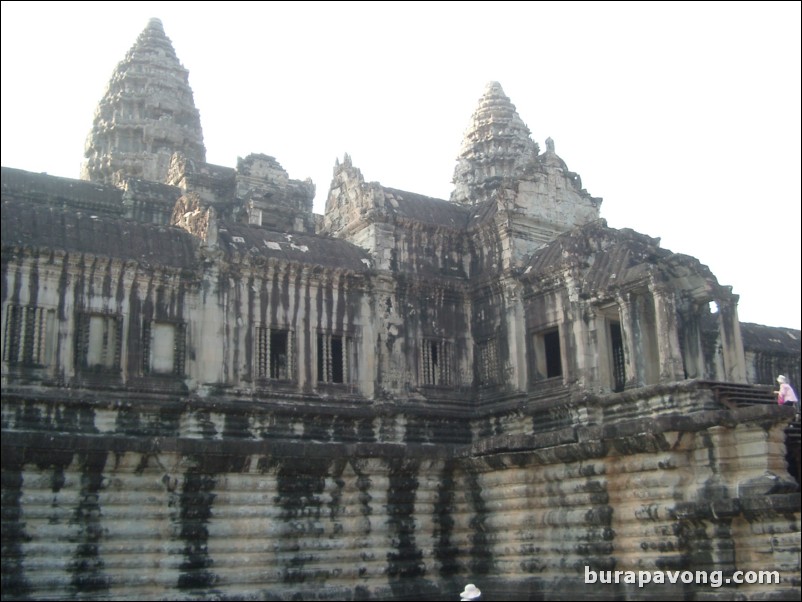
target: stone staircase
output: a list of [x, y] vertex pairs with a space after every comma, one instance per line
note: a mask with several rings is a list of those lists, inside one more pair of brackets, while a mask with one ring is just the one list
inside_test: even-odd
[[[728, 383], [711, 381], [706, 381], [702, 384], [713, 390], [716, 400], [728, 407], [732, 408], [756, 405], [776, 405], [776, 395], [772, 386]], [[785, 429], [785, 438], [789, 471], [796, 479], [798, 484], [802, 482], [802, 476], [800, 472], [800, 449], [802, 445], [802, 422], [800, 418], [800, 408], [797, 404], [796, 412]]]

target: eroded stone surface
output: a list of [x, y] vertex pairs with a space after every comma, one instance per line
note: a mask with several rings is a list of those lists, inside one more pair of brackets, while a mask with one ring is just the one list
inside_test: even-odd
[[[152, 20], [111, 84], [125, 82], [142, 58], [174, 93], [183, 91], [189, 146], [154, 158], [152, 149], [94, 154], [92, 183], [2, 168], [2, 598], [166, 599], [454, 599], [467, 582], [477, 583], [488, 599], [799, 599], [798, 432], [786, 429], [795, 412], [776, 405], [770, 389], [778, 369], [798, 383], [800, 332], [738, 322], [736, 296], [696, 259], [661, 248], [658, 239], [609, 227], [599, 217], [600, 199], [590, 196], [547, 141], [542, 154], [498, 83], [489, 83], [463, 144], [451, 200], [435, 199], [366, 181], [347, 155], [335, 167], [324, 216], [312, 216], [313, 183], [292, 179], [272, 155], [249, 155], [232, 168], [204, 163], [186, 78], [159, 23]], [[645, 587], [584, 584], [585, 566], [595, 570], [777, 570], [782, 582], [713, 588], [690, 584]], [[140, 87], [122, 87], [100, 107], [152, 106]], [[109, 143], [123, 112], [92, 142]]]

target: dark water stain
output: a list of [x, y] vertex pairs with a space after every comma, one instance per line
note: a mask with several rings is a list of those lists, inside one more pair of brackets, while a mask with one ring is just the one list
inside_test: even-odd
[[103, 483], [103, 475], [107, 454], [102, 452], [88, 452], [80, 461], [83, 465], [80, 481], [80, 499], [71, 522], [78, 526], [77, 545], [67, 570], [72, 574], [71, 587], [76, 594], [104, 592], [108, 590], [110, 579], [104, 572], [104, 563], [99, 552], [100, 543], [103, 537], [103, 529], [99, 496]]
[[420, 468], [418, 460], [394, 459], [389, 462], [387, 501], [387, 516], [388, 532], [391, 539], [390, 545], [395, 550], [387, 553], [387, 573], [393, 597], [400, 599], [432, 599], [437, 596], [438, 590], [434, 585], [425, 579], [426, 569], [422, 551], [417, 545], [416, 538], [415, 503], [419, 484], [418, 477]]
[[482, 496], [482, 489], [478, 481], [477, 475], [469, 472], [466, 476], [468, 491], [468, 497], [473, 507], [474, 515], [470, 522], [470, 527], [473, 533], [470, 538], [471, 543], [469, 567], [471, 575], [481, 576], [490, 574], [493, 569], [493, 560], [492, 549], [487, 530], [486, 522], [491, 514]]
[[273, 501], [282, 508], [279, 516], [285, 528], [282, 538], [282, 548], [286, 550], [294, 550], [294, 555], [283, 561], [282, 572], [282, 581], [286, 583], [299, 584], [308, 581], [325, 579], [326, 575], [307, 571], [305, 565], [316, 558], [310, 553], [303, 550], [302, 541], [308, 538], [317, 538], [323, 534], [321, 519], [324, 511], [321, 495], [325, 487], [325, 478], [329, 471], [329, 459], [317, 460], [306, 459], [301, 467], [295, 462], [280, 463], [277, 475], [277, 495]]
[[[0, 566], [2, 570], [1, 582], [3, 599], [12, 599], [25, 600], [29, 599], [32, 588], [25, 575], [24, 562], [25, 558], [23, 545], [31, 539], [26, 532], [21, 502], [23, 481], [23, 476], [21, 468], [17, 463], [7, 462], [4, 451], [2, 477], [2, 506], [1, 510], [2, 522], [1, 543], [0, 548], [2, 552]], [[8, 452], [9, 460], [12, 454]]]
[[250, 429], [250, 422], [247, 414], [232, 411], [225, 414], [223, 434], [225, 438], [235, 439], [250, 438], [252, 435]]
[[453, 517], [454, 505], [454, 467], [453, 462], [448, 462], [442, 472], [434, 505], [434, 548], [433, 553], [440, 565], [439, 572], [442, 577], [449, 578], [459, 573], [460, 565], [458, 560], [459, 552], [458, 546], [454, 545], [451, 540], [455, 522]]
[[180, 536], [184, 543], [183, 554], [184, 558], [179, 567], [180, 571], [177, 587], [182, 590], [200, 589], [210, 587], [216, 582], [217, 578], [209, 568], [213, 562], [208, 553], [208, 525], [215, 496], [213, 492], [216, 480], [214, 475], [190, 469], [185, 475], [181, 494], [179, 498]]

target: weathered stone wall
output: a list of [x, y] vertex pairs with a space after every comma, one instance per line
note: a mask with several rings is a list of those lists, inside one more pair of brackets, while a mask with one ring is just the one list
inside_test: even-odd
[[[737, 321], [737, 296], [695, 259], [660, 248], [659, 241], [597, 220], [601, 199], [591, 197], [547, 141], [543, 155], [498, 83], [490, 83], [463, 141], [450, 202], [366, 182], [347, 155], [335, 168], [323, 218], [311, 215], [314, 184], [291, 179], [271, 155], [249, 155], [232, 168], [206, 164], [200, 124], [184, 70], [158, 20], [152, 20], [112, 78], [89, 135], [83, 183], [2, 168], [2, 591], [3, 599], [454, 599], [467, 581], [479, 584], [487, 599], [799, 599], [800, 521], [798, 423], [772, 400], [767, 373], [781, 368], [799, 378], [799, 331], [752, 328]], [[585, 584], [585, 570], [624, 570], [777, 570], [781, 583], [739, 586]]]
[[[412, 596], [451, 600], [467, 581], [478, 583], [489, 599], [604, 599], [651, 596], [667, 599], [793, 598], [799, 591], [799, 494], [785, 472], [782, 424], [774, 407], [728, 410], [715, 403], [709, 390], [690, 384], [635, 394], [626, 393], [582, 402], [554, 403], [540, 411], [535, 400], [514, 411], [490, 412], [474, 421], [475, 443], [459, 414], [338, 402], [320, 405], [303, 398], [208, 399], [137, 395], [33, 394], [8, 389], [3, 396], [3, 598], [182, 599], [398, 599]], [[583, 583], [585, 567], [600, 570], [775, 570], [782, 576], [780, 585], [731, 587], [598, 585], [590, 589]], [[495, 426], [495, 435], [482, 430], [486, 419]]]
[[351, 159], [347, 154], [342, 164], [337, 162], [327, 201], [321, 233], [343, 239], [361, 247], [370, 253], [376, 269], [426, 277], [467, 278], [475, 273], [477, 253], [481, 246], [472, 243], [465, 230], [471, 214], [468, 210], [445, 201], [384, 187], [375, 182], [366, 182], [359, 169], [353, 166]]
[[313, 217], [313, 201], [315, 194], [315, 187], [310, 179], [303, 181], [292, 180], [274, 157], [252, 154], [237, 162], [237, 197], [244, 206], [249, 223], [285, 232], [304, 232], [313, 233], [315, 229]]
[[[127, 224], [127, 244], [113, 252], [106, 248], [113, 223], [96, 216], [51, 223], [54, 213], [28, 208], [52, 241], [78, 230], [72, 252], [37, 252], [26, 244], [27, 220], [4, 240], [3, 273], [4, 325], [14, 307], [40, 307], [52, 312], [52, 362], [36, 367], [3, 359], [3, 592], [6, 597], [160, 598], [453, 598], [467, 580], [478, 582], [489, 598], [588, 598], [583, 569], [709, 568], [713, 570], [780, 570], [781, 587], [736, 589], [748, 597], [798, 595], [799, 493], [786, 471], [783, 427], [791, 411], [773, 406], [725, 410], [710, 390], [694, 381], [633, 388], [623, 393], [594, 397], [594, 386], [566, 386], [591, 369], [576, 358], [597, 356], [562, 267], [528, 293], [515, 279], [481, 280], [471, 289], [458, 283], [370, 273], [360, 254], [339, 242], [269, 235], [263, 231], [228, 225], [215, 246], [200, 250], [181, 230]], [[320, 331], [359, 333], [358, 381], [346, 384], [317, 382], [313, 336]], [[255, 326], [262, 324], [294, 331], [295, 377], [285, 380], [255, 376]], [[557, 322], [563, 327], [563, 378], [531, 383], [525, 337]], [[147, 322], [186, 323], [182, 367], [160, 375], [148, 371]], [[86, 365], [91, 349], [79, 346], [83, 314], [120, 321], [118, 364]], [[445, 386], [422, 381], [423, 344], [452, 343], [453, 379]], [[734, 591], [683, 588], [653, 590], [654, 597], [732, 596]], [[620, 587], [593, 591], [599, 599], [646, 593]], [[312, 253], [315, 267], [294, 260]], [[492, 355], [483, 343], [496, 341]]]

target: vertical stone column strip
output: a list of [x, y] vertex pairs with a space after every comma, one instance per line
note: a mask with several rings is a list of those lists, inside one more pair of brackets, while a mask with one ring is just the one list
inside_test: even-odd
[[718, 322], [724, 371], [723, 381], [746, 383], [746, 364], [740, 327], [737, 310], [738, 295], [731, 295], [727, 298], [715, 299], [719, 309], [718, 314]]
[[621, 326], [625, 360], [626, 370], [626, 381], [625, 388], [629, 389], [638, 385], [639, 380], [637, 366], [635, 358], [637, 351], [637, 346], [634, 334], [635, 326], [633, 320], [633, 302], [631, 293], [625, 292], [617, 296], [617, 301], [619, 306], [621, 321]]
[[506, 384], [522, 391], [526, 390], [527, 374], [526, 349], [526, 340], [525, 313], [523, 309], [521, 284], [512, 280], [506, 280], [504, 290], [506, 300], [507, 314], [501, 318], [507, 320], [508, 338], [508, 356], [506, 362], [504, 378]]
[[[702, 337], [702, 326], [700, 321], [701, 309], [699, 302], [693, 301], [688, 303], [681, 311], [680, 318], [682, 320], [681, 335], [682, 354], [684, 374], [686, 378], [704, 378], [705, 370]], [[708, 303], [703, 304], [706, 311]]]
[[[577, 383], [583, 388], [591, 387], [594, 382], [599, 383], [607, 378], [608, 370], [601, 370], [601, 364], [607, 365], [606, 361], [609, 356], [606, 337], [604, 333], [605, 321], [588, 302], [582, 301], [575, 305], [574, 318], [570, 323], [570, 328], [566, 328], [564, 338], [564, 355], [568, 360], [563, 371], [566, 377], [570, 376], [571, 381]], [[569, 368], [570, 372], [566, 373]]]
[[653, 285], [651, 289], [654, 304], [659, 364], [659, 376], [660, 382], [671, 382], [683, 379], [684, 374], [677, 325], [676, 303], [673, 292], [665, 286]]

